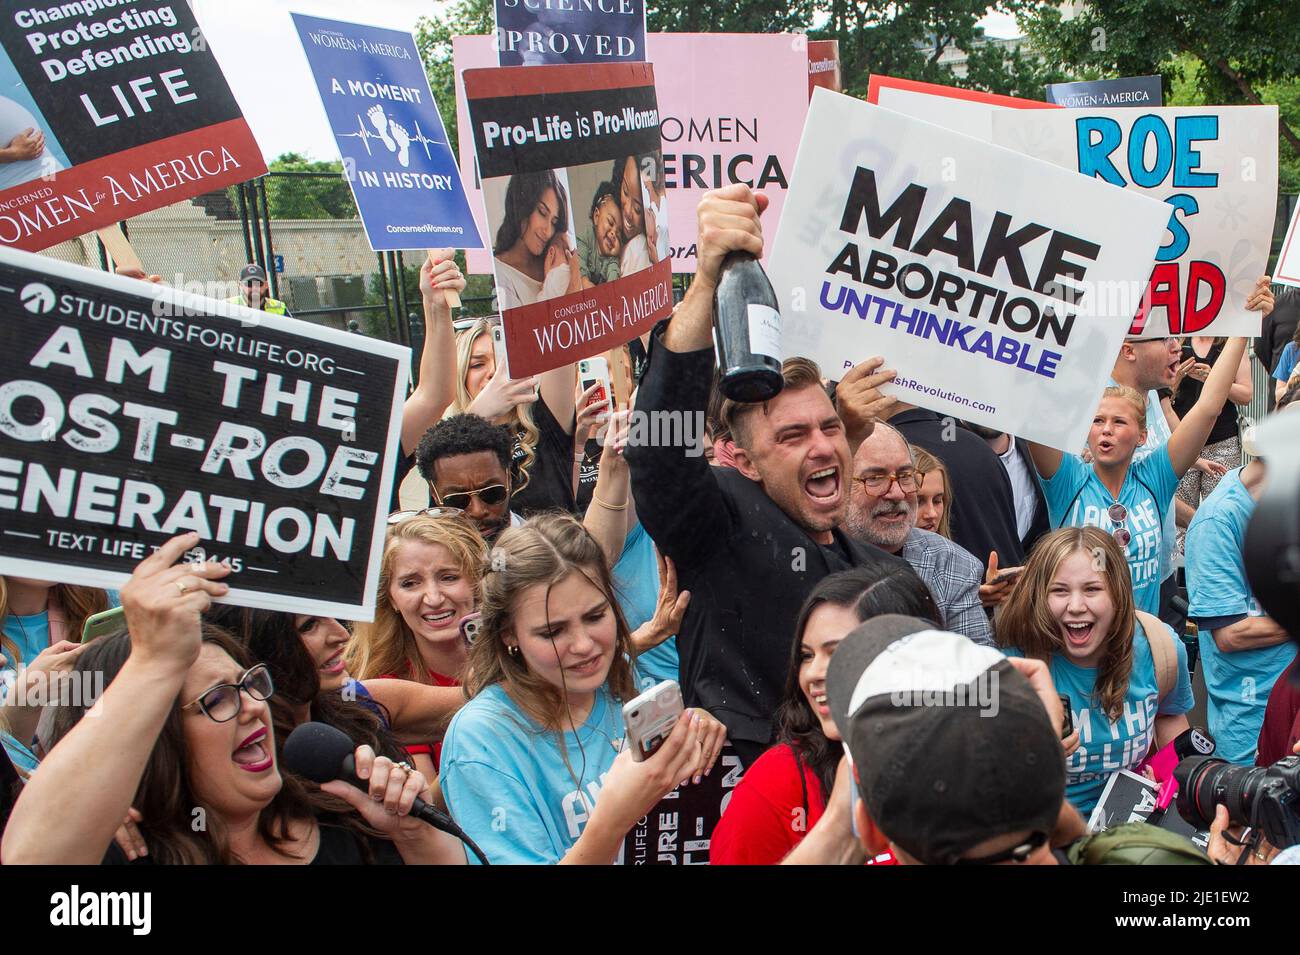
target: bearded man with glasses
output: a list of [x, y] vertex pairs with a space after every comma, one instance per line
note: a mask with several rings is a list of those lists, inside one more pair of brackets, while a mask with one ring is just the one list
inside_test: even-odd
[[918, 481], [910, 446], [897, 428], [878, 422], [870, 436], [863, 440], [854, 456], [850, 501], [844, 529], [858, 540], [906, 559], [930, 590], [944, 618], [944, 627], [981, 644], [993, 646], [991, 627], [979, 599], [979, 587], [984, 577], [982, 565], [967, 551], [940, 535], [916, 528]]

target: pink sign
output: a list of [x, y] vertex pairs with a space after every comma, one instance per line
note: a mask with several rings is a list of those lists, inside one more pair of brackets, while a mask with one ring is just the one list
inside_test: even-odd
[[[770, 204], [762, 219], [768, 242], [775, 236], [808, 106], [808, 43], [802, 35], [694, 34], [647, 34], [647, 57], [654, 66], [662, 139], [664, 200], [667, 204], [673, 273], [695, 272], [696, 205], [707, 190], [742, 181], [769, 196]], [[497, 59], [490, 36], [456, 37], [453, 42], [461, 169], [472, 211], [489, 247], [495, 237], [488, 231], [465, 99], [463, 72], [468, 69], [496, 67]], [[467, 252], [469, 271], [478, 274], [492, 273], [490, 251]]]

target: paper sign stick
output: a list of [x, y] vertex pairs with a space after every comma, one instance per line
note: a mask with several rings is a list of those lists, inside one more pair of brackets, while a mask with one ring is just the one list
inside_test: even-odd
[[128, 270], [135, 270], [144, 271], [142, 263], [129, 241], [123, 232], [120, 225], [115, 223], [95, 231], [106, 248], [116, 267]]
[[[435, 265], [452, 258], [455, 250], [447, 249], [428, 249], [429, 262]], [[459, 293], [453, 289], [444, 289], [445, 300], [449, 308], [458, 308], [462, 305]]]

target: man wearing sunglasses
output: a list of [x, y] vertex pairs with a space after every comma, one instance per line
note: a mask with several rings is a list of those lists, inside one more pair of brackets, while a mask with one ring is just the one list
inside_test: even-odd
[[267, 273], [261, 266], [250, 262], [242, 268], [239, 276], [240, 294], [230, 297], [227, 301], [232, 304], [238, 304], [256, 310], [261, 310], [271, 314], [289, 316], [286, 304], [282, 301], [270, 297]]
[[417, 448], [416, 461], [420, 472], [428, 484], [432, 501], [436, 506], [461, 509], [475, 525], [485, 540], [491, 543], [506, 527], [522, 523], [522, 519], [510, 510], [511, 495], [515, 488], [511, 472], [512, 436], [505, 427], [493, 425], [477, 415], [461, 414], [441, 421], [427, 432]]

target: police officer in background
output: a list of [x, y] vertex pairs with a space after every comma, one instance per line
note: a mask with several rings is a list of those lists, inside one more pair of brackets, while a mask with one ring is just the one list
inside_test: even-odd
[[261, 266], [251, 263], [242, 268], [239, 277], [241, 293], [226, 300], [232, 304], [240, 304], [255, 310], [262, 310], [272, 314], [289, 316], [289, 312], [284, 302], [269, 296], [267, 274]]

